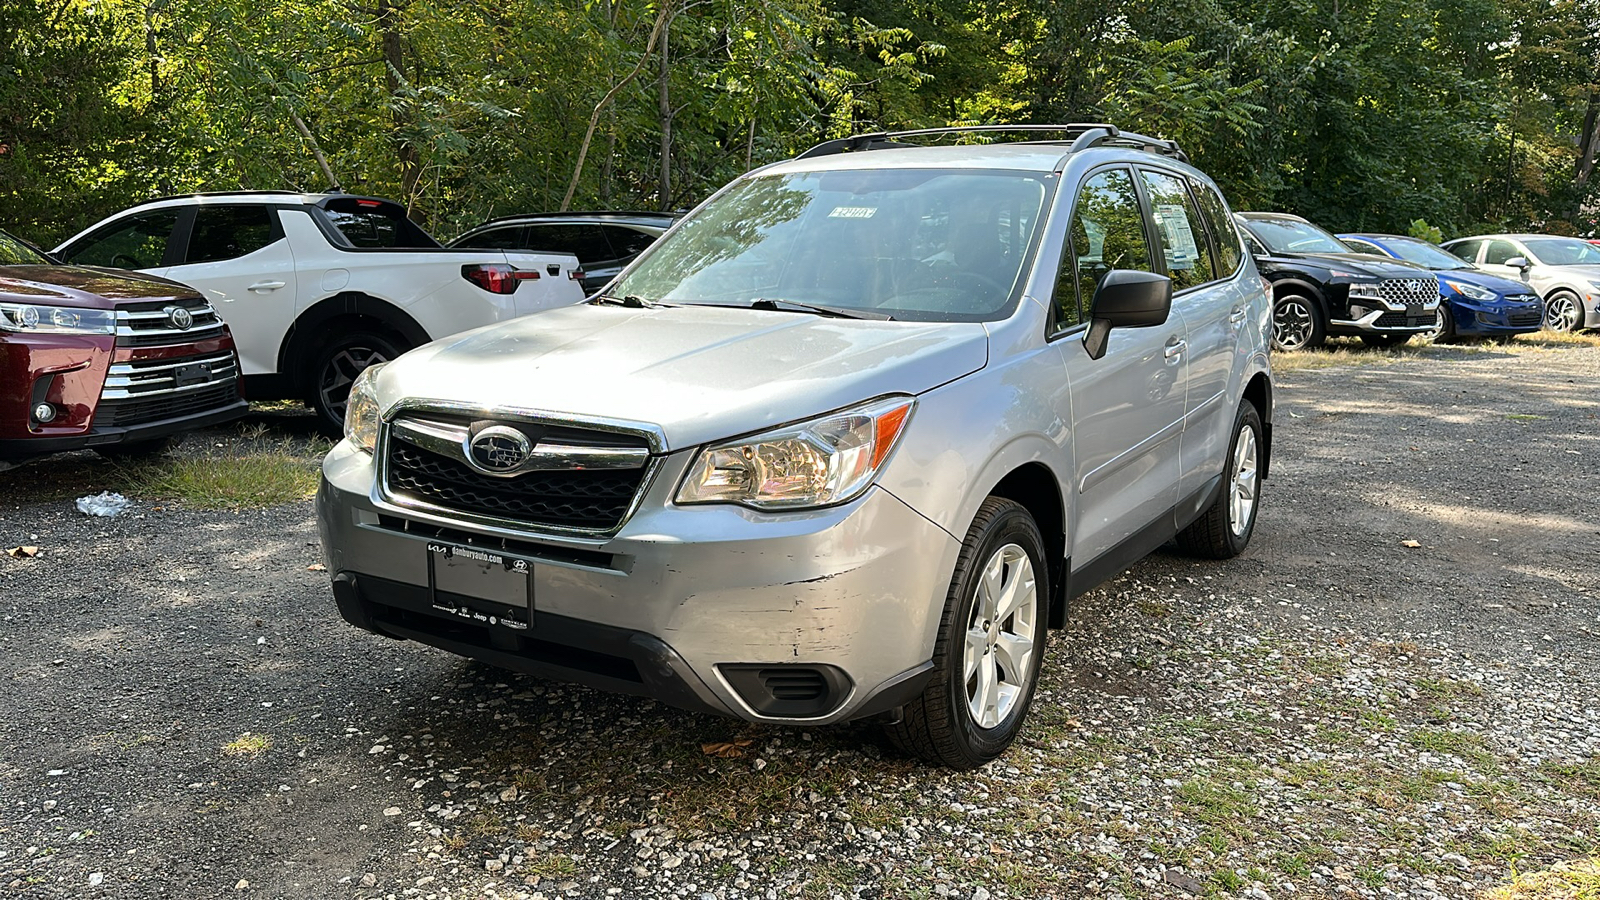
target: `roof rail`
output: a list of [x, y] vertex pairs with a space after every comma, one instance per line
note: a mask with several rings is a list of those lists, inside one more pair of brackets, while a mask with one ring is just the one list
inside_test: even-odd
[[1187, 157], [1174, 141], [1161, 139], [1121, 130], [1117, 126], [1105, 123], [1071, 123], [1059, 125], [1039, 125], [1035, 124], [959, 126], [861, 134], [822, 142], [799, 154], [795, 159], [805, 159], [843, 153], [919, 145], [902, 142], [902, 138], [982, 133], [1055, 133], [1063, 135], [1062, 139], [1025, 142], [1030, 143], [1069, 143], [1069, 153], [1107, 144], [1136, 147], [1160, 153], [1187, 162]]
[[684, 215], [684, 211], [609, 210], [597, 211], [570, 210], [562, 211], [524, 213], [501, 216], [488, 219], [482, 225], [498, 223], [522, 219], [568, 218], [589, 217], [646, 218], [679, 218]]

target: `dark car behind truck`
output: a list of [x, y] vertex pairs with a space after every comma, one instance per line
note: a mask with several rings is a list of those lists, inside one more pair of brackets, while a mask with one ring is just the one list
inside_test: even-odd
[[61, 266], [24, 243], [0, 231], [0, 469], [48, 453], [91, 448], [111, 457], [158, 453], [182, 432], [235, 419], [246, 411], [232, 337], [205, 299], [190, 289], [165, 279], [90, 268]]
[[1355, 335], [1371, 346], [1392, 346], [1435, 329], [1441, 296], [1437, 278], [1425, 268], [1397, 260], [1388, 260], [1354, 252], [1330, 233], [1300, 217], [1288, 214], [1249, 212], [1235, 214], [1262, 274], [1273, 286], [1273, 348], [1283, 351], [1318, 347], [1331, 335]]

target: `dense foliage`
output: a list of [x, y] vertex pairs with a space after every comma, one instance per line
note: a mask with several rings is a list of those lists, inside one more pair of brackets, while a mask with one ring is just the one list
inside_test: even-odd
[[787, 156], [825, 137], [872, 130], [953, 124], [1100, 121], [1177, 139], [1224, 187], [1237, 207], [1297, 211], [1331, 228], [1408, 232], [1418, 219], [1449, 234], [1500, 226], [1586, 233], [1595, 230], [1600, 181], [1592, 176], [1600, 133], [1600, 0], [842, 0], [4, 0], [0, 19], [0, 225], [47, 244], [120, 207], [164, 192], [328, 187], [318, 152], [344, 189], [402, 199], [429, 228], [447, 238], [489, 215], [561, 207], [687, 207], [748, 167]]

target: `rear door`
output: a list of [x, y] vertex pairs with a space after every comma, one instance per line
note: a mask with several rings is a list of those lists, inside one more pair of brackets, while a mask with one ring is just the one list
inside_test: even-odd
[[186, 243], [177, 264], [168, 269], [166, 276], [192, 286], [208, 299], [232, 330], [245, 375], [276, 373], [281, 340], [295, 317], [298, 285], [294, 258], [275, 209], [265, 204], [206, 204], [196, 207]]
[[[1141, 168], [1140, 175], [1150, 206], [1156, 239], [1167, 275], [1173, 280], [1173, 309], [1182, 316], [1187, 347], [1187, 386], [1181, 452], [1180, 502], [1198, 498], [1222, 472], [1236, 409], [1230, 398], [1236, 394], [1235, 375], [1251, 291], [1236, 276], [1243, 261], [1237, 232], [1230, 227], [1221, 198], [1208, 187], [1177, 173]], [[1212, 214], [1206, 215], [1197, 196], [1204, 196]]]
[[[1133, 170], [1121, 166], [1093, 171], [1078, 188], [1056, 294], [1058, 336], [1077, 335], [1058, 342], [1067, 372], [1071, 409], [1062, 411], [1064, 421], [1072, 422], [1078, 514], [1070, 551], [1075, 567], [1085, 566], [1169, 517], [1178, 499], [1180, 438], [1185, 414], [1187, 353], [1183, 317], [1176, 305], [1165, 325], [1112, 330], [1106, 354], [1098, 360], [1089, 357], [1079, 334], [1092, 314], [1091, 299], [1100, 280], [1112, 269], [1158, 271]], [[1153, 547], [1129, 550], [1139, 556]]]

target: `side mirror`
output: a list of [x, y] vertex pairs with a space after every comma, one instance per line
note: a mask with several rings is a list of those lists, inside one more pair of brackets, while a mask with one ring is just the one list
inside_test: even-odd
[[1530, 268], [1530, 262], [1526, 257], [1520, 256], [1515, 256], [1506, 260], [1504, 264], [1511, 267], [1523, 270]]
[[1142, 271], [1117, 269], [1108, 273], [1101, 279], [1092, 298], [1090, 326], [1084, 338], [1085, 349], [1092, 359], [1101, 359], [1105, 354], [1111, 329], [1117, 327], [1150, 327], [1164, 324], [1169, 317], [1172, 294], [1172, 282], [1168, 277]]

